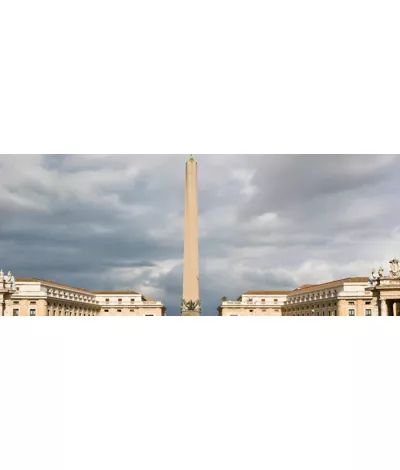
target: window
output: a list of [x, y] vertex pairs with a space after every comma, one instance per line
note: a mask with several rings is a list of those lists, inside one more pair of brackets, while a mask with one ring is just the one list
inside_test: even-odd
[[122, 299], [118, 299], [118, 304], [121, 305], [122, 303]]
[[19, 301], [13, 301], [13, 304], [18, 305], [19, 305]]
[[349, 316], [355, 316], [355, 309], [349, 309]]
[[253, 302], [253, 299], [248, 299], [248, 302], [251, 303]]
[[355, 305], [355, 302], [353, 301], [349, 301], [349, 305]]
[[274, 311], [277, 312], [279, 312], [279, 309], [275, 309]]
[[32, 316], [36, 316], [36, 309], [30, 309], [30, 314], [28, 315]]
[[19, 316], [19, 309], [13, 309], [13, 316]]
[[266, 302], [266, 299], [261, 299], [261, 302], [264, 303]]
[[331, 316], [331, 311], [328, 311], [328, 316]]
[[278, 299], [274, 299], [274, 304], [277, 304], [278, 303]]
[[32, 301], [31, 300], [30, 305], [36, 305], [36, 301]]
[[368, 301], [364, 303], [367, 305], [371, 305], [371, 303], [372, 302]]
[[119, 310], [116, 311], [119, 313], [121, 313], [123, 311], [119, 309]]
[[108, 299], [105, 299], [105, 303], [108, 305], [110, 303], [110, 299], [106, 298]]
[[133, 298], [129, 300], [131, 301], [130, 302], [133, 304], [135, 301], [135, 299]]
[[106, 311], [105, 309], [105, 313], [108, 313], [109, 312], [108, 308]]
[[262, 312], [266, 312], [266, 309], [262, 309]]
[[255, 310], [250, 310], [250, 313], [253, 313], [254, 311]]
[[372, 316], [372, 310], [370, 309], [366, 309], [365, 312], [365, 316]]
[[130, 309], [130, 312], [135, 312], [135, 310], [134, 309]]

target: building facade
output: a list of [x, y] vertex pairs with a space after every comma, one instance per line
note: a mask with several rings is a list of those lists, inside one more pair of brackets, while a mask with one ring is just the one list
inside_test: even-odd
[[353, 277], [322, 284], [303, 286], [293, 291], [289, 294], [285, 303], [282, 309], [282, 316], [378, 316], [377, 302], [373, 299], [373, 295], [365, 289], [369, 286], [368, 278], [360, 277]]
[[[351, 277], [344, 279], [317, 285], [308, 284], [291, 291], [250, 291], [245, 293], [236, 301], [229, 301], [224, 298], [218, 310], [220, 316], [377, 316], [381, 314], [378, 306], [377, 295], [368, 290], [370, 283], [369, 279], [365, 277]], [[400, 313], [400, 308], [393, 308]]]
[[134, 291], [103, 291], [101, 292], [95, 292], [96, 298], [100, 307], [100, 316], [163, 316], [165, 313], [165, 307], [163, 303], [159, 301], [154, 301], [150, 299], [147, 299], [140, 294]]
[[248, 291], [237, 299], [237, 301], [229, 301], [223, 298], [221, 304], [218, 309], [219, 316], [282, 316], [282, 308], [290, 291]]
[[400, 316], [400, 261], [395, 258], [390, 263], [389, 274], [385, 275], [383, 267], [378, 272], [374, 269], [369, 280], [369, 286], [367, 289], [373, 297], [377, 305], [378, 312], [380, 316]]
[[94, 292], [81, 288], [77, 288], [45, 280], [34, 278], [16, 278], [15, 283], [15, 289], [11, 290], [11, 284], [7, 285], [7, 289], [2, 289], [0, 284], [0, 314], [4, 316], [163, 316], [166, 308], [162, 302], [152, 301], [133, 291], [116, 291]]

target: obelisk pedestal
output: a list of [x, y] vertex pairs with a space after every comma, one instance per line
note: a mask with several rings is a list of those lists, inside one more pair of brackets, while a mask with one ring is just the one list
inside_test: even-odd
[[199, 316], [201, 313], [201, 307], [199, 285], [199, 252], [198, 229], [198, 192], [197, 169], [197, 163], [192, 156], [186, 164], [186, 184], [185, 207], [184, 240], [183, 282], [183, 295], [181, 309], [183, 316]]

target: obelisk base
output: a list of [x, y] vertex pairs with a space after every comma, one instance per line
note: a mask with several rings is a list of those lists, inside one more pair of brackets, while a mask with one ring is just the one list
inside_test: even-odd
[[183, 299], [181, 303], [181, 310], [182, 316], [201, 316], [201, 304], [200, 300], [194, 301], [186, 301]]
[[200, 316], [200, 312], [192, 311], [182, 311], [182, 316]]

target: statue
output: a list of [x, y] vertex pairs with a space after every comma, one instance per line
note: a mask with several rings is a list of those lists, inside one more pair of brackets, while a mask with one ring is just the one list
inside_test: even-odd
[[369, 279], [369, 286], [374, 286], [377, 282], [379, 277], [378, 276], [378, 272], [377, 274], [375, 267], [372, 271], [371, 275]]
[[183, 299], [182, 298], [181, 306], [182, 310], [184, 310], [184, 306], [188, 311], [196, 311], [198, 310], [201, 314], [201, 305], [200, 300], [194, 301], [191, 300], [187, 302]]
[[13, 276], [11, 276], [10, 283], [11, 281], [11, 286], [12, 290], [16, 290], [15, 277]]
[[4, 274], [1, 268], [0, 270], [0, 284], [4, 283]]
[[394, 278], [396, 278], [400, 277], [400, 264], [399, 260], [395, 258], [389, 263], [391, 267], [390, 270], [390, 276]]
[[384, 270], [381, 266], [378, 272], [378, 279], [381, 279], [384, 275]]

